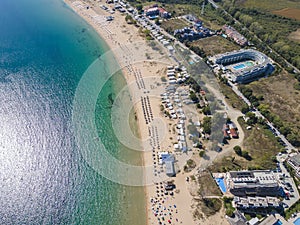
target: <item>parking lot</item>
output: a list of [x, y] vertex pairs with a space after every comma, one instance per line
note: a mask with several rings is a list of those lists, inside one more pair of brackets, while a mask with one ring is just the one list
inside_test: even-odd
[[[285, 193], [290, 197], [288, 197], [283, 200], [284, 206], [285, 208], [289, 207], [295, 203], [299, 198], [299, 193], [294, 181], [287, 170], [283, 164], [284, 160], [288, 157], [288, 154], [279, 154], [281, 155], [277, 155], [278, 164], [278, 168], [280, 168], [278, 175], [278, 176], [282, 177], [280, 179]], [[286, 207], [285, 205], [286, 203]]]

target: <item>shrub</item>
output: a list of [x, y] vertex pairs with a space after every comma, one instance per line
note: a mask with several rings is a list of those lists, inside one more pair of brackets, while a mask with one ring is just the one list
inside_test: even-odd
[[167, 80], [165, 76], [162, 76], [161, 79], [162, 82], [167, 82]]
[[205, 153], [205, 151], [200, 151], [199, 154], [200, 157], [203, 157]]
[[242, 150], [240, 146], [236, 146], [233, 148], [236, 154], [240, 156], [242, 155]]

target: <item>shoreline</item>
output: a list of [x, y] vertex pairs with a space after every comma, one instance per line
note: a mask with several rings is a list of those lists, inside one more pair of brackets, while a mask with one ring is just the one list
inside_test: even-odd
[[[167, 83], [162, 82], [162, 77], [167, 75], [167, 67], [178, 65], [176, 61], [169, 57], [169, 53], [164, 46], [155, 40], [152, 42], [146, 41], [139, 28], [126, 22], [124, 14], [116, 11], [113, 15], [100, 8], [99, 4], [103, 4], [110, 8], [113, 6], [103, 3], [95, 2], [89, 3], [73, 0], [63, 0], [74, 12], [85, 20], [89, 25], [93, 27], [100, 37], [106, 44], [119, 65], [128, 87], [135, 119], [133, 120], [137, 126], [138, 137], [142, 147], [143, 153], [140, 158], [143, 168], [143, 197], [145, 210], [142, 216], [139, 213], [141, 209], [132, 209], [132, 216], [135, 213], [143, 217], [147, 225], [155, 225], [161, 222], [168, 223], [169, 220], [173, 225], [186, 224], [199, 224], [200, 221], [196, 221], [193, 215], [195, 208], [195, 204], [194, 197], [197, 193], [195, 182], [187, 182], [187, 177], [194, 174], [182, 172], [177, 173], [175, 178], [167, 176], [163, 165], [159, 164], [158, 156], [159, 152], [166, 151], [174, 154], [177, 160], [176, 163], [181, 164], [176, 170], [181, 170], [187, 159], [193, 156], [192, 150], [185, 154], [174, 151], [174, 143], [176, 143], [178, 136], [175, 128], [178, 121], [166, 118], [161, 110], [160, 106], [162, 103], [160, 95], [166, 92]], [[177, 188], [171, 193], [165, 191], [164, 182], [169, 181], [175, 182]], [[200, 220], [203, 225], [211, 225], [209, 220]], [[114, 16], [113, 21], [106, 21], [106, 16]], [[141, 221], [135, 221], [129, 225], [141, 224]], [[194, 111], [186, 110], [187, 113]], [[199, 120], [198, 116], [194, 119]]]
[[[132, 78], [130, 78], [128, 73], [122, 62], [124, 61], [118, 53], [119, 48], [122, 48], [122, 44], [125, 42], [121, 43], [113, 40], [114, 34], [108, 29], [104, 26], [97, 26], [93, 20], [90, 13], [94, 14], [93, 6], [88, 9], [80, 7], [75, 7], [74, 3], [81, 1], [63, 0], [73, 11], [90, 25], [97, 33], [100, 37], [106, 44], [109, 48], [120, 67], [125, 80], [126, 80], [127, 85], [133, 82]], [[141, 121], [143, 112], [138, 108], [136, 104], [133, 105], [134, 113], [136, 117], [134, 123], [135, 121], [137, 127], [138, 136], [143, 139], [143, 134], [142, 130], [146, 128], [142, 125], [143, 121]], [[150, 195], [149, 186], [145, 185], [144, 184], [143, 188], [145, 196], [144, 195], [145, 209], [146, 209], [145, 214], [146, 218], [145, 219], [147, 225], [150, 224], [149, 220], [149, 216], [150, 205], [149, 201]], [[147, 165], [151, 160], [151, 156], [147, 157], [145, 153], [143, 153], [141, 159], [143, 165]], [[132, 25], [126, 25], [132, 27], [136, 32], [132, 34], [137, 34], [139, 41], [145, 42], [146, 47], [146, 43], [141, 36], [139, 38], [138, 29]], [[117, 19], [125, 21], [125, 17], [117, 12], [120, 15], [112, 15]], [[108, 16], [110, 15], [104, 11], [102, 15]], [[133, 95], [134, 89], [130, 89], [130, 94]], [[146, 183], [147, 178], [145, 175], [143, 178]], [[81, 2], [84, 6], [88, 4], [84, 2]], [[100, 22], [105, 23], [105, 21], [103, 20]], [[128, 45], [128, 42], [124, 44]], [[127, 62], [125, 59], [125, 65]], [[80, 11], [83, 10], [84, 12]]]

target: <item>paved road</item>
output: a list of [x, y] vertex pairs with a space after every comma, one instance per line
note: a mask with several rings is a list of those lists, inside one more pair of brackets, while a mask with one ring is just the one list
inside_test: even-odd
[[217, 9], [218, 8], [220, 7], [212, 0], [208, 0], [208, 2], [212, 4], [213, 7]]

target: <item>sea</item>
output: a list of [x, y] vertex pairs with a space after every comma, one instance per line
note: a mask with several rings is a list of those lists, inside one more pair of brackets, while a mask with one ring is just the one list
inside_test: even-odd
[[[96, 99], [96, 103], [93, 107], [93, 119], [86, 111], [90, 102], [74, 105], [78, 89], [92, 65], [97, 67], [97, 75], [89, 77], [91, 85], [107, 76], [107, 67], [114, 71], [117, 64], [112, 57], [104, 57], [109, 50], [105, 43], [89, 25], [61, 0], [0, 0], [0, 224], [10, 225], [27, 224], [61, 224], [116, 225], [146, 225], [146, 215], [144, 187], [117, 182], [106, 175], [106, 170], [97, 165], [98, 161], [89, 162], [86, 155], [98, 154], [103, 146], [109, 154], [120, 161], [140, 165], [142, 160], [141, 154], [123, 145], [114, 134], [111, 122], [111, 106], [119, 92], [126, 84], [123, 74], [119, 70], [106, 80]], [[97, 134], [87, 135], [91, 131], [82, 125], [90, 122], [95, 125]], [[138, 132], [133, 114], [129, 118], [133, 131], [138, 137]], [[104, 145], [90, 145], [92, 141], [99, 141]], [[89, 91], [84, 98], [90, 99]], [[94, 135], [93, 140], [86, 138]], [[126, 100], [130, 104], [130, 98]]]

